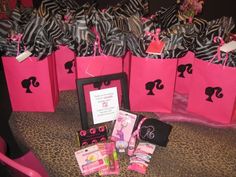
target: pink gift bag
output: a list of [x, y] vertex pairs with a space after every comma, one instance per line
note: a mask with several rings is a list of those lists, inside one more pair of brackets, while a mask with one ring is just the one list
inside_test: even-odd
[[175, 91], [182, 94], [188, 94], [191, 87], [192, 71], [192, 66], [194, 58], [194, 53], [189, 51], [184, 57], [178, 59], [177, 70], [176, 76]]
[[192, 76], [192, 80], [190, 93], [189, 93], [187, 110], [196, 114], [204, 116], [206, 119], [217, 122], [226, 124], [232, 122], [230, 121], [236, 117], [236, 107], [235, 103], [236, 91], [236, 68], [234, 67], [223, 66], [220, 64], [215, 64], [205, 61], [199, 59], [195, 59], [194, 62], [194, 68], [193, 66], [194, 73]]
[[95, 56], [81, 57], [77, 57], [76, 60], [76, 70], [77, 70], [76, 74], [77, 78], [85, 78], [111, 74], [118, 73], [122, 72], [122, 58], [119, 58], [111, 56], [99, 55], [101, 56]]
[[[117, 58], [117, 57], [101, 55], [101, 56], [78, 57], [76, 59], [76, 77], [79, 78], [86, 78], [104, 75], [113, 74], [122, 72], [123, 68], [122, 67], [122, 62], [123, 62], [122, 58]], [[98, 89], [99, 88], [96, 88], [92, 85], [85, 85], [84, 87], [84, 91], [87, 111], [90, 112], [91, 110], [91, 105], [89, 99], [89, 93], [90, 91]], [[119, 91], [120, 89], [120, 84], [114, 81], [107, 85], [102, 84], [100, 89], [103, 89], [109, 87], [115, 87], [115, 85]], [[119, 98], [121, 98], [121, 95], [118, 95]]]
[[2, 57], [3, 65], [10, 97], [12, 107], [13, 111], [41, 112], [54, 112], [56, 105], [58, 101], [59, 94], [58, 89], [56, 72], [55, 65], [55, 59], [53, 55], [51, 55], [39, 62], [36, 57], [31, 57], [22, 62], [18, 62], [14, 57]]
[[152, 112], [171, 112], [172, 108], [172, 103], [174, 88], [176, 73], [177, 59], [155, 59], [143, 58], [132, 56], [131, 61], [130, 85], [129, 94], [130, 103], [131, 111]]
[[75, 56], [74, 52], [67, 47], [65, 46], [61, 46], [60, 45], [59, 50], [55, 51], [56, 66], [57, 72], [57, 76], [59, 91], [68, 90], [74, 90], [76, 89], [76, 85], [75, 66]]

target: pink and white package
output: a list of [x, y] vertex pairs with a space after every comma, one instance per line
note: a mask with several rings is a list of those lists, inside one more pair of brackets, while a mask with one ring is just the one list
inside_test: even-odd
[[99, 147], [96, 145], [94, 145], [77, 151], [75, 152], [75, 156], [78, 163], [81, 171], [83, 175], [84, 176], [89, 175], [93, 173], [95, 173], [102, 169], [107, 168], [107, 166], [105, 162], [105, 156], [101, 154]]
[[112, 133], [111, 140], [114, 141], [122, 141], [129, 142], [134, 126], [136, 121], [137, 115], [121, 110], [119, 110], [118, 116], [116, 120], [114, 128]]
[[133, 155], [130, 159], [130, 164], [129, 162], [128, 170], [136, 171], [137, 172], [142, 174], [146, 174], [149, 163], [153, 153], [154, 153], [156, 146], [156, 145], [146, 142], [140, 142], [137, 147]]

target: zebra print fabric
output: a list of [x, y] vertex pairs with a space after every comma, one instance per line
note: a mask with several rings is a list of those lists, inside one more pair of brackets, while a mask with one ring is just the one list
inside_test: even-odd
[[206, 33], [205, 38], [209, 39], [207, 40], [209, 41], [213, 41], [214, 37], [216, 36], [220, 37], [225, 40], [228, 35], [233, 29], [235, 26], [235, 24], [232, 17], [221, 17], [221, 18], [208, 22], [208, 24], [206, 28]]
[[22, 39], [27, 49], [40, 59], [39, 60], [43, 59], [47, 55], [52, 53], [56, 47], [56, 45], [62, 44], [60, 39], [64, 38], [64, 34], [61, 22], [54, 18], [52, 18], [46, 21], [46, 19], [38, 16], [36, 16], [36, 18], [32, 20], [29, 24], [28, 23], [23, 36]]
[[11, 31], [15, 31], [16, 29], [16, 25], [13, 21], [7, 20], [0, 20], [0, 38], [3, 38], [0, 40], [4, 40], [10, 35]]
[[[105, 10], [98, 10], [95, 3], [92, 4], [86, 3], [81, 7], [76, 0], [43, 0], [40, 6], [37, 10], [16, 8], [13, 12], [10, 20], [0, 20], [0, 39], [6, 38], [13, 33], [23, 32], [22, 40], [27, 50], [31, 51], [36, 56], [41, 60], [42, 59], [56, 49], [58, 45], [67, 45], [76, 52], [78, 56], [84, 56], [99, 55], [98, 48], [95, 44], [97, 34], [100, 38], [100, 43], [103, 53], [107, 55], [111, 55], [120, 57], [124, 55], [126, 50], [130, 50], [134, 55], [142, 57], [159, 58], [178, 58], [184, 56], [188, 50], [194, 51], [197, 57], [209, 60], [215, 55], [217, 48], [212, 42], [215, 36], [221, 36], [224, 40], [234, 27], [233, 18], [225, 17], [208, 22], [202, 19], [194, 18], [192, 23], [186, 23], [187, 17], [183, 16], [179, 13], [179, 4], [175, 4], [169, 8], [162, 8], [144, 22], [142, 18], [148, 11], [148, 0], [124, 0], [118, 4]], [[151, 36], [145, 35], [145, 32], [155, 32], [156, 28], [161, 28], [161, 32], [159, 38], [165, 42], [165, 47], [162, 56], [152, 55], [147, 55], [146, 50], [152, 40]], [[235, 53], [231, 52], [229, 55], [228, 64], [234, 67]], [[16, 45], [11, 41], [12, 49], [8, 50], [13, 52]], [[2, 46], [6, 46], [7, 42], [0, 40]], [[98, 34], [94, 33], [94, 29], [91, 27], [95, 27]]]
[[17, 56], [18, 52], [20, 53], [24, 51], [24, 46], [22, 42], [19, 45], [19, 52], [18, 49], [18, 42], [16, 41], [14, 41], [10, 39], [1, 39], [0, 37], [0, 56], [9, 56], [9, 57], [13, 56]]
[[61, 9], [58, 3], [56, 2], [58, 1], [46, 0], [42, 0], [42, 1], [37, 11], [37, 15], [40, 17], [45, 19], [46, 21], [53, 17], [57, 14], [59, 14], [60, 11], [61, 13]]
[[178, 17], [179, 5], [180, 4], [174, 4], [174, 5], [166, 9], [167, 8], [161, 8], [161, 10], [159, 10], [156, 14], [157, 17], [160, 24], [161, 30], [164, 30], [171, 27], [171, 26], [180, 24]]
[[121, 57], [125, 55], [126, 51], [126, 45], [125, 36], [119, 28], [113, 28], [112, 30], [108, 32], [104, 41], [105, 41], [104, 45], [102, 49], [102, 52], [106, 55], [114, 56], [119, 57]]
[[[206, 61], [216, 64], [219, 64], [231, 67], [236, 67], [236, 50], [232, 51], [228, 53], [228, 59], [225, 52], [222, 52], [218, 50], [221, 44], [212, 42], [205, 43], [205, 41], [197, 40], [195, 50], [194, 49], [195, 57], [197, 58]], [[218, 57], [218, 52], [220, 52], [220, 54]], [[219, 57], [221, 58], [218, 58]]]

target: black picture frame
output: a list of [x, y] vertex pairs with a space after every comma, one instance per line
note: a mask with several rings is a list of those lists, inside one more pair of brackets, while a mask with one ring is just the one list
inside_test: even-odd
[[79, 106], [81, 123], [82, 129], [86, 130], [87, 129], [89, 128], [88, 118], [88, 114], [86, 106], [85, 94], [84, 91], [84, 85], [92, 84], [100, 82], [100, 83], [108, 81], [117, 80], [119, 80], [121, 85], [121, 102], [120, 109], [123, 109], [130, 110], [130, 105], [128, 91], [127, 77], [126, 73], [123, 72], [121, 73], [112, 74], [99, 76], [94, 77], [77, 79], [77, 89]]

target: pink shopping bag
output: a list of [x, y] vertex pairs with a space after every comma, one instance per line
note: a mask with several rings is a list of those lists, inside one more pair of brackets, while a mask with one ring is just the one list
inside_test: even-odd
[[175, 91], [182, 94], [188, 94], [191, 87], [192, 72], [192, 66], [194, 58], [194, 53], [189, 51], [184, 57], [178, 59], [177, 70], [176, 76]]
[[196, 114], [201, 115], [212, 121], [223, 123], [230, 123], [232, 119], [236, 118], [236, 107], [235, 103], [236, 89], [236, 73], [236, 67], [231, 67], [223, 66], [220, 64], [215, 64], [205, 61], [198, 59], [194, 59], [194, 73], [192, 77], [191, 89], [189, 94], [187, 110]]
[[130, 102], [131, 111], [159, 112], [171, 112], [172, 107], [172, 103], [174, 88], [176, 73], [177, 59], [153, 59], [143, 58], [132, 56], [131, 61], [131, 68], [129, 96]]
[[56, 66], [57, 72], [57, 76], [59, 91], [68, 90], [74, 90], [76, 89], [76, 85], [75, 66], [75, 56], [74, 52], [67, 47], [65, 46], [61, 46], [58, 48], [60, 49], [55, 52]]
[[111, 74], [118, 73], [122, 72], [122, 58], [117, 58], [117, 57], [101, 55], [102, 56], [95, 56], [81, 57], [77, 57], [76, 60], [76, 74], [77, 78], [87, 78], [96, 76], [105, 75]]
[[[78, 57], [76, 59], [76, 76], [78, 79], [81, 78], [86, 78], [104, 75], [119, 73], [123, 71], [122, 64], [123, 61], [122, 58], [117, 58], [117, 57], [101, 55], [101, 56]], [[86, 107], [88, 112], [91, 112], [91, 105], [89, 97], [89, 93], [90, 91], [98, 89], [92, 85], [85, 85], [84, 88], [85, 97], [86, 103]], [[114, 80], [113, 82], [106, 86], [103, 83], [100, 89], [106, 88], [109, 87], [115, 87], [115, 85], [119, 91], [120, 89], [120, 83], [114, 83]], [[121, 95], [118, 95], [119, 98], [121, 98]]]
[[51, 55], [41, 61], [38, 61], [37, 58], [33, 57], [28, 58], [24, 61], [20, 63], [13, 57], [2, 57], [3, 65], [10, 97], [12, 107], [13, 111], [18, 111], [41, 112], [54, 112], [58, 99], [59, 95], [57, 81], [55, 65], [55, 59], [53, 55]]

